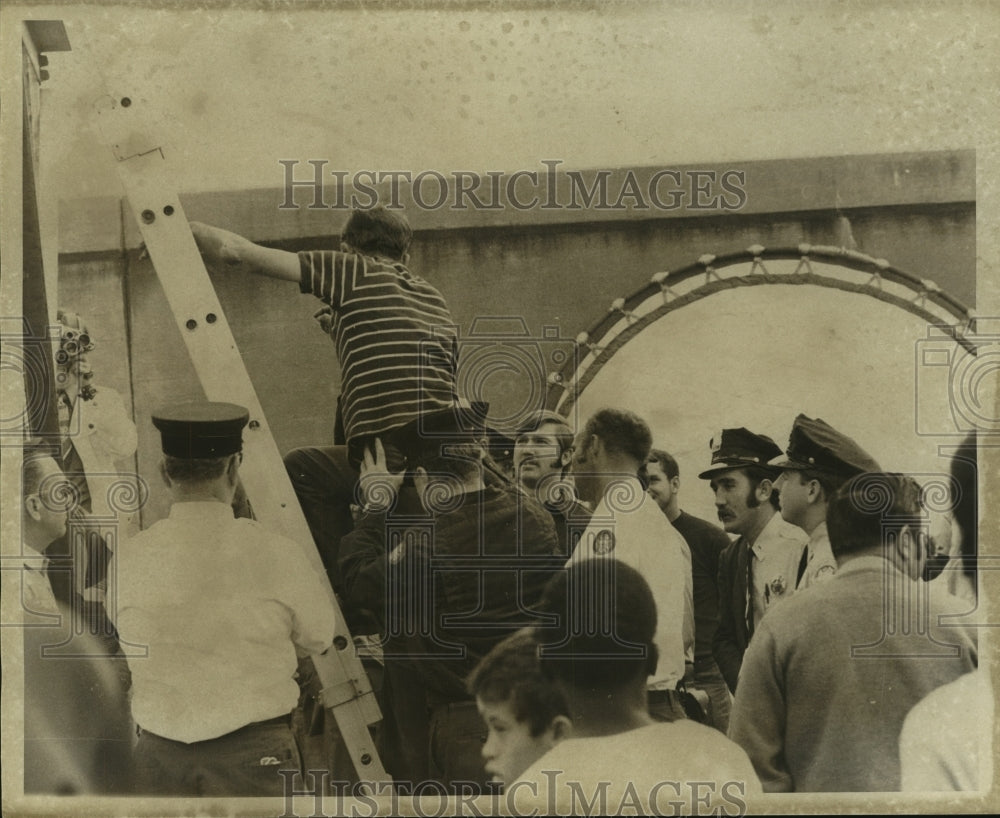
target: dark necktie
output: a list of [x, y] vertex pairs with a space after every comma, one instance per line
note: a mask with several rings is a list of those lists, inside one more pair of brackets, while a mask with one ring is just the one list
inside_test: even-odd
[[747, 565], [745, 603], [745, 619], [747, 627], [748, 637], [752, 636], [754, 629], [754, 618], [753, 569], [754, 551], [741, 537], [740, 547], [746, 549], [747, 554], [746, 561]]

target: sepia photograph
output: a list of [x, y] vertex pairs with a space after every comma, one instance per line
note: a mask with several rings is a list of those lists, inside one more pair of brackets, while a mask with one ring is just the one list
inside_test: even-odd
[[1000, 5], [992, 0], [707, 0], [387, 0], [11, 2], [0, 8], [0, 185], [0, 461], [3, 814], [12, 816], [669, 815], [996, 813], [994, 683], [1000, 486]]

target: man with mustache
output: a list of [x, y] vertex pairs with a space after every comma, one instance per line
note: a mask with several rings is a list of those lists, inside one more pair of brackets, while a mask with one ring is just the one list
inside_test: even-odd
[[560, 554], [569, 557], [590, 521], [591, 511], [577, 498], [575, 487], [567, 475], [572, 459], [574, 434], [564, 417], [555, 412], [542, 410], [532, 414], [517, 430], [514, 443], [513, 459], [515, 476], [518, 486], [542, 503], [553, 517], [559, 542]]
[[741, 427], [723, 430], [711, 441], [712, 455], [711, 466], [698, 477], [710, 481], [719, 519], [726, 532], [740, 536], [721, 553], [719, 563], [720, 620], [713, 642], [713, 654], [730, 690], [735, 692], [743, 655], [755, 629], [768, 607], [794, 591], [799, 562], [808, 537], [801, 529], [785, 521], [778, 512], [777, 493], [772, 486], [780, 471], [767, 463], [783, 453], [772, 439]]

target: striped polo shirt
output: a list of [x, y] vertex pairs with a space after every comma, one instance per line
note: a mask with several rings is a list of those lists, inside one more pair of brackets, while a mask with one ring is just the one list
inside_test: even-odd
[[419, 415], [452, 407], [456, 403], [457, 332], [445, 300], [436, 288], [406, 269], [403, 264], [384, 262], [357, 254], [334, 251], [300, 251], [300, 291], [314, 295], [333, 308], [331, 333], [341, 368], [341, 407], [347, 440], [381, 434], [415, 420]]

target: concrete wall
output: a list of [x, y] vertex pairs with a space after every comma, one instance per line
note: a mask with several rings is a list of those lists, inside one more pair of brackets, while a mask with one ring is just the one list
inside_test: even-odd
[[[602, 317], [613, 300], [644, 287], [654, 272], [684, 267], [706, 253], [721, 254], [759, 244], [772, 248], [811, 244], [849, 246], [939, 284], [947, 292], [969, 305], [975, 305], [975, 247], [974, 157], [967, 153], [756, 163], [747, 186], [747, 207], [737, 213], [645, 212], [558, 211], [461, 213], [415, 212], [411, 268], [437, 285], [446, 297], [462, 332], [468, 334], [474, 320], [486, 316], [518, 316], [533, 335], [555, 326], [563, 338], [572, 338]], [[132, 396], [140, 435], [139, 471], [153, 490], [142, 524], [147, 525], [164, 514], [167, 505], [155, 470], [159, 445], [148, 415], [162, 403], [200, 396], [199, 386], [151, 263], [138, 257], [138, 234], [129, 220], [122, 224], [120, 203], [109, 200], [76, 210], [70, 204], [63, 207], [60, 301], [102, 326], [95, 362], [103, 381]], [[340, 385], [332, 344], [311, 318], [320, 302], [299, 293], [295, 284], [245, 276], [229, 270], [210, 274], [280, 449], [332, 441], [333, 404]], [[184, 198], [187, 216], [229, 227], [260, 241], [293, 250], [330, 246], [330, 234], [344, 221], [343, 213], [274, 210], [282, 191], [249, 191]], [[837, 189], [841, 207], [832, 206], [823, 179]], [[493, 396], [502, 410], [506, 392], [498, 381]], [[805, 198], [816, 207], [801, 207]]]

